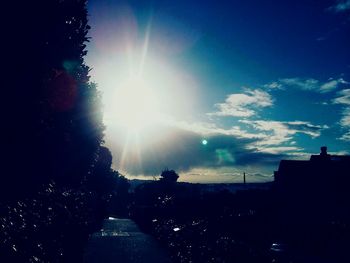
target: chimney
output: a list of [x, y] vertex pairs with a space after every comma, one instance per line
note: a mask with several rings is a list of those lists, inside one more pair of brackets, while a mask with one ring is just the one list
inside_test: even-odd
[[320, 155], [323, 156], [327, 156], [328, 155], [327, 152], [327, 147], [326, 146], [322, 146], [321, 149]]

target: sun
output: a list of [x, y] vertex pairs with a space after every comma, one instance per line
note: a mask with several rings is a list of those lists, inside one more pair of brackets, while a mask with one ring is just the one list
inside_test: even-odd
[[138, 76], [131, 76], [118, 87], [115, 91], [113, 103], [113, 118], [122, 126], [130, 132], [137, 133], [152, 125], [159, 120], [159, 100], [155, 91], [149, 81], [142, 77]]

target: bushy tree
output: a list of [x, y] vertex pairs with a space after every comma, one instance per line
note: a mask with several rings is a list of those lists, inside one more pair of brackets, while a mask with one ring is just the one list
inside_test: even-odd
[[54, 180], [61, 185], [77, 185], [85, 178], [94, 174], [94, 165], [99, 158], [99, 148], [103, 140], [103, 128], [100, 100], [100, 95], [95, 86], [89, 79], [89, 67], [84, 64], [83, 58], [86, 54], [86, 45], [88, 28], [87, 17], [86, 0], [40, 0], [38, 1], [27, 1], [20, 5], [3, 11], [11, 14], [7, 29], [6, 41], [9, 45], [5, 57], [6, 73], [3, 96], [5, 109], [3, 121], [6, 127], [4, 137], [5, 142], [3, 171], [0, 185], [2, 197], [25, 195], [30, 192], [34, 191], [44, 183]]
[[179, 177], [179, 176], [174, 170], [170, 170], [166, 169], [167, 170], [162, 171], [160, 179], [160, 181], [170, 183], [175, 183]]
[[[74, 255], [79, 257], [89, 233], [97, 229], [101, 220], [98, 215], [101, 210], [101, 196], [106, 193], [106, 181], [101, 180], [110, 176], [111, 157], [109, 150], [101, 146], [103, 142], [103, 126], [99, 92], [89, 78], [89, 67], [84, 64], [88, 28], [87, 17], [86, 0], [36, 0], [32, 1], [9, 1], [1, 8], [7, 19], [2, 33], [6, 47], [3, 51], [2, 61], [5, 68], [2, 72], [2, 120], [2, 137], [3, 141], [0, 189], [0, 262], [80, 262]], [[88, 184], [99, 179], [102, 183], [99, 190], [96, 184]]]

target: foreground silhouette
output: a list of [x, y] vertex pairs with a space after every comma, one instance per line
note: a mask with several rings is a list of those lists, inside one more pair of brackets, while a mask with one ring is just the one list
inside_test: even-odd
[[[204, 192], [202, 186], [177, 182], [178, 175], [175, 171], [167, 170], [162, 173], [161, 180], [140, 185], [133, 193], [129, 193], [129, 182], [110, 167], [112, 159], [110, 151], [103, 146], [103, 127], [99, 93], [95, 85], [89, 81], [89, 68], [84, 64], [85, 44], [88, 39], [86, 0], [39, 0], [13, 4], [12, 8], [3, 11], [11, 15], [10, 26], [4, 28], [7, 46], [4, 50], [3, 94], [2, 129], [4, 142], [0, 191], [0, 262], [81, 262], [88, 236], [101, 228], [104, 217], [110, 213], [130, 216], [138, 223], [141, 229], [157, 238], [167, 248], [174, 262], [315, 262], [322, 260], [328, 262], [350, 262], [350, 257], [347, 251], [350, 243], [349, 157], [329, 156], [324, 148], [319, 156], [315, 156], [306, 162], [282, 161], [274, 185], [268, 184], [265, 190], [249, 188], [248, 183], [242, 191], [232, 191]], [[110, 244], [103, 241], [101, 251]], [[136, 243], [137, 248], [143, 245]]]
[[5, 65], [2, 104], [5, 108], [2, 121], [4, 141], [0, 190], [0, 262], [81, 262], [82, 251], [89, 234], [99, 227], [106, 212], [108, 200], [118, 191], [118, 182], [123, 182], [118, 173], [111, 171], [111, 153], [102, 145], [104, 128], [100, 103], [100, 95], [95, 85], [89, 81], [89, 68], [84, 63], [85, 50], [88, 30], [86, 0], [41, 0], [9, 3], [3, 11], [11, 16], [5, 27], [7, 48], [4, 53]]
[[348, 250], [350, 242], [350, 195], [348, 189], [350, 160], [348, 156], [333, 156], [326, 153], [323, 147], [320, 155], [313, 155], [308, 161], [281, 161], [274, 183], [266, 183], [266, 187], [254, 188], [247, 184], [242, 187], [234, 184], [219, 191], [206, 191], [206, 187], [199, 184], [180, 183], [164, 184], [162, 180], [141, 184], [135, 190], [134, 200], [131, 210], [131, 215], [144, 231], [153, 235], [169, 248], [173, 262], [267, 262], [328, 262], [345, 263], [350, 261]]

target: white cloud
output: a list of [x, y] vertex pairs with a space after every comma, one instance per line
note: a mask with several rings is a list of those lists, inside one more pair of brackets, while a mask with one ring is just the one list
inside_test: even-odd
[[174, 122], [168, 124], [170, 124], [184, 130], [195, 132], [201, 134], [205, 137], [218, 136], [225, 135], [234, 138], [248, 140], [245, 146], [245, 150], [261, 153], [276, 155], [284, 154], [285, 155], [292, 156], [297, 154], [301, 155], [304, 149], [297, 146], [293, 136], [298, 133], [302, 133], [308, 135], [313, 138], [320, 136], [322, 130], [328, 128], [327, 126], [314, 125], [308, 122], [298, 121], [283, 122], [275, 121], [262, 121], [240, 120], [240, 122], [248, 125], [254, 128], [256, 132], [250, 132], [237, 125], [227, 129], [216, 126], [215, 124], [202, 122], [200, 123]]
[[319, 91], [322, 93], [331, 92], [329, 91], [335, 90], [338, 86], [340, 84], [348, 84], [350, 83], [346, 81], [342, 78], [340, 78], [336, 80], [333, 79], [326, 82], [320, 86]]
[[285, 154], [286, 152], [297, 151], [302, 151], [303, 149], [303, 148], [291, 146], [281, 146], [279, 147], [258, 147], [255, 149], [259, 152], [261, 152], [273, 154]]
[[330, 92], [338, 88], [340, 84], [350, 84], [342, 78], [335, 79], [331, 78], [328, 81], [324, 82], [311, 78], [306, 79], [298, 78], [283, 78], [285, 79], [281, 79], [277, 82], [273, 82], [275, 87], [278, 83], [280, 86], [278, 87], [282, 88], [285, 86], [289, 86], [298, 88], [302, 90], [313, 91], [321, 93], [325, 93]]
[[343, 135], [339, 138], [338, 139], [346, 141], [350, 141], [350, 130], [349, 132], [350, 126], [350, 89], [345, 89], [340, 91], [339, 91], [336, 98], [334, 98], [332, 102], [335, 104], [340, 104], [345, 106], [342, 112], [342, 116], [339, 123], [342, 127], [343, 128], [347, 130]]
[[340, 12], [344, 12], [350, 10], [350, 0], [338, 0], [336, 4], [328, 8], [328, 10], [339, 13]]
[[343, 115], [340, 121], [340, 124], [344, 127], [350, 127], [350, 107], [348, 107], [343, 110]]
[[300, 133], [308, 135], [313, 138], [320, 136], [322, 130], [329, 127], [325, 125], [323, 126], [311, 124], [312, 123], [301, 121], [297, 121], [283, 122], [279, 121], [247, 120], [241, 120], [240, 122], [244, 123], [251, 126], [256, 130], [265, 133], [266, 136], [264, 140], [261, 140], [255, 143], [254, 146], [261, 150], [259, 147], [263, 146], [280, 145], [287, 142], [292, 141], [295, 134]]
[[276, 89], [282, 89], [282, 85], [278, 82], [277, 81], [273, 81], [273, 82], [263, 85], [264, 88], [271, 89], [271, 90]]
[[349, 155], [349, 151], [345, 150], [341, 150], [343, 151], [339, 151], [333, 152], [335, 151], [328, 152], [329, 154], [334, 155]]
[[350, 131], [349, 131], [345, 133], [338, 139], [350, 142]]
[[337, 93], [337, 96], [334, 100], [333, 98], [333, 103], [335, 104], [339, 104], [350, 105], [350, 89], [345, 89], [343, 90], [342, 90]]
[[318, 89], [319, 85], [319, 81], [315, 79], [309, 78], [310, 79], [292, 78], [286, 78], [278, 80], [280, 81], [278, 82], [283, 85], [293, 86], [299, 88], [303, 90], [314, 90]]
[[[296, 142], [293, 137], [298, 133], [307, 135], [313, 138], [319, 137], [324, 129], [330, 128], [327, 125], [315, 125], [309, 122], [301, 121], [275, 121], [253, 120], [239, 120], [240, 123], [245, 124], [253, 128], [255, 132], [249, 131], [239, 126], [233, 126], [229, 128], [221, 128], [212, 123], [199, 122], [195, 123], [179, 122], [174, 121], [168, 124], [175, 126], [181, 129], [198, 133], [204, 136], [222, 135], [229, 136], [239, 139], [246, 139], [251, 141], [246, 148], [258, 152], [277, 154], [290, 151], [301, 151], [303, 149], [296, 146]], [[287, 142], [289, 145], [285, 145]]]
[[273, 105], [273, 100], [270, 94], [262, 90], [258, 89], [255, 90], [247, 89], [246, 88], [245, 93], [241, 93], [233, 94], [228, 95], [224, 103], [214, 104], [218, 111], [213, 113], [209, 113], [208, 115], [217, 116], [226, 116], [245, 117], [249, 117], [255, 114], [257, 109], [262, 108], [268, 107]]
[[340, 120], [340, 125], [343, 126], [341, 127], [347, 131], [338, 139], [345, 141], [349, 141], [350, 143], [350, 107], [346, 107], [345, 109], [344, 107], [342, 114], [342, 118]]
[[204, 135], [204, 136], [221, 135], [233, 136], [238, 138], [251, 139], [262, 139], [266, 138], [266, 135], [257, 133], [249, 133], [248, 131], [244, 130], [241, 129], [240, 126], [233, 126], [230, 128], [222, 128], [212, 123], [202, 122], [190, 123], [186, 122], [172, 121], [168, 121], [168, 125], [173, 126], [174, 126], [181, 129], [198, 133]]

